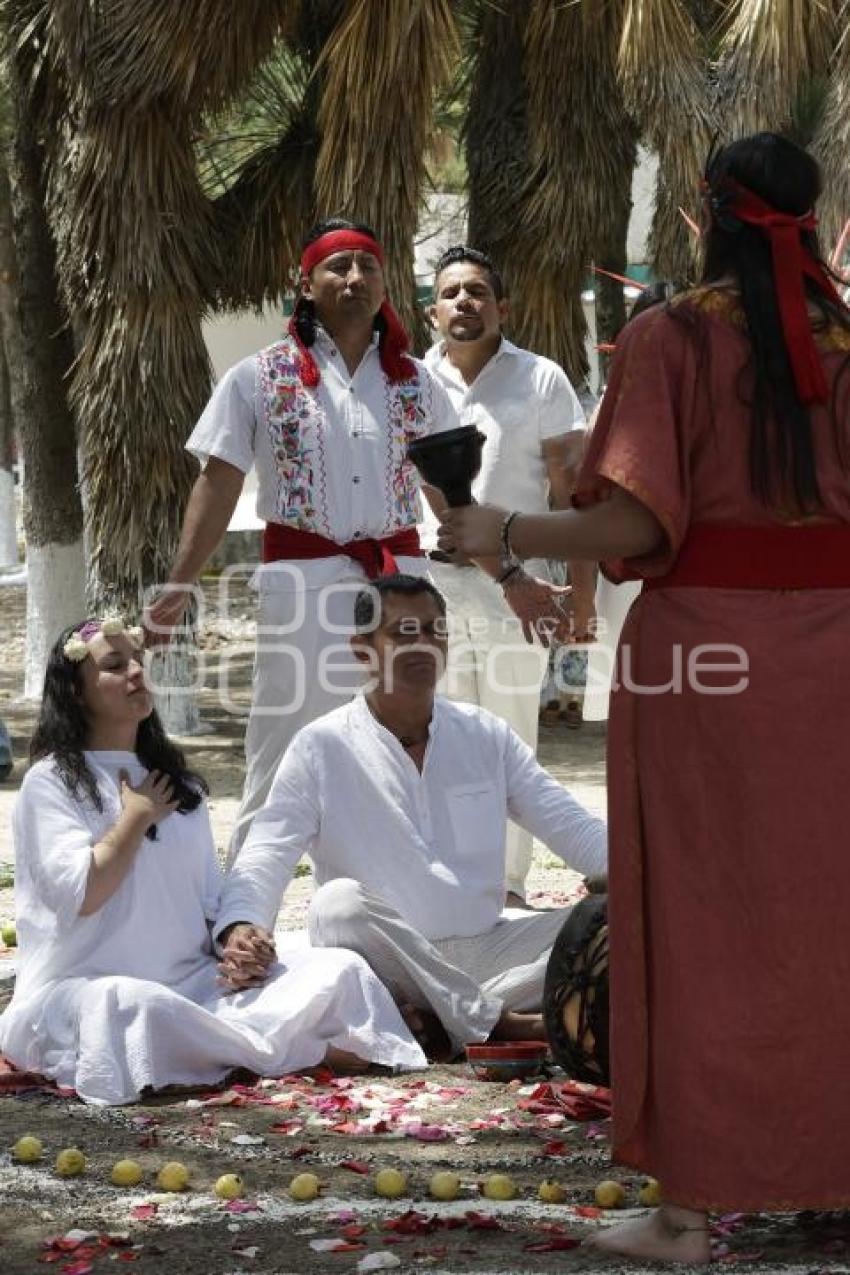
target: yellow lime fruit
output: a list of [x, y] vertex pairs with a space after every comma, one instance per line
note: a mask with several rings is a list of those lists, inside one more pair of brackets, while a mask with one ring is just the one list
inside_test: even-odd
[[66, 1148], [59, 1152], [56, 1158], [55, 1165], [56, 1172], [63, 1177], [72, 1177], [81, 1175], [86, 1170], [86, 1159], [84, 1153], [77, 1148]]
[[243, 1179], [238, 1174], [228, 1173], [218, 1177], [213, 1190], [218, 1198], [225, 1200], [232, 1200], [244, 1195], [244, 1186]]
[[7, 947], [17, 947], [17, 942], [16, 927], [12, 924], [8, 924], [0, 928], [0, 937]]
[[508, 1200], [514, 1198], [517, 1192], [516, 1185], [508, 1175], [500, 1174], [494, 1174], [487, 1178], [482, 1185], [482, 1194], [487, 1198], [497, 1200]]
[[129, 1187], [137, 1185], [143, 1179], [143, 1169], [137, 1162], [131, 1159], [121, 1159], [113, 1165], [110, 1176], [113, 1185], [121, 1187]]
[[303, 1202], [313, 1200], [319, 1195], [321, 1188], [320, 1180], [314, 1173], [304, 1172], [293, 1178], [289, 1187], [289, 1194], [292, 1199]]
[[607, 1209], [621, 1208], [625, 1200], [625, 1191], [621, 1183], [611, 1180], [604, 1180], [595, 1187], [595, 1202], [600, 1208]]
[[187, 1188], [190, 1176], [190, 1170], [180, 1162], [168, 1162], [158, 1172], [156, 1182], [160, 1190], [168, 1192], [181, 1192]]
[[538, 1195], [540, 1200], [547, 1203], [563, 1203], [567, 1197], [567, 1193], [564, 1187], [555, 1181], [547, 1179], [540, 1183], [538, 1190]]
[[457, 1174], [449, 1171], [439, 1171], [432, 1176], [429, 1185], [430, 1196], [439, 1200], [448, 1201], [456, 1199], [460, 1191], [461, 1182]]
[[21, 1163], [32, 1163], [40, 1159], [43, 1153], [43, 1146], [41, 1140], [35, 1136], [27, 1134], [18, 1139], [12, 1148], [13, 1159]]
[[381, 1170], [375, 1175], [374, 1182], [375, 1191], [380, 1196], [387, 1198], [397, 1198], [403, 1196], [407, 1190], [407, 1178], [403, 1173], [396, 1169], [389, 1168]]
[[662, 1193], [660, 1184], [655, 1178], [648, 1178], [640, 1189], [639, 1194], [639, 1202], [644, 1207], [654, 1208], [660, 1206], [663, 1201]]
[[11, 1148], [11, 1153], [14, 1159], [22, 1163], [31, 1163], [40, 1159], [43, 1153], [43, 1144], [39, 1138], [31, 1134], [21, 1135]]

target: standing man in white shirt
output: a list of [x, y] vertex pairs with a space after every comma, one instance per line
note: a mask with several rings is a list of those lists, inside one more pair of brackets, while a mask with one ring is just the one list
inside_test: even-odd
[[317, 887], [307, 920], [312, 944], [350, 948], [362, 955], [393, 994], [415, 1032], [422, 1012], [436, 1015], [455, 1051], [467, 1042], [498, 1038], [545, 1038], [541, 1012], [546, 962], [570, 910], [503, 912], [505, 826], [509, 815], [577, 870], [589, 875], [606, 871], [608, 830], [538, 764], [532, 752], [503, 719], [473, 705], [455, 703], [434, 694], [446, 658], [445, 601], [428, 579], [401, 575], [376, 581], [356, 598], [353, 649], [370, 676], [364, 693], [303, 729], [286, 751], [264, 808], [257, 814], [237, 862], [226, 879], [214, 938], [227, 944], [221, 973], [234, 989], [262, 981], [273, 955], [272, 931], [284, 892], [303, 853], [312, 857]]
[[263, 567], [258, 576], [259, 614], [251, 712], [246, 733], [246, 780], [229, 854], [233, 862], [253, 817], [265, 799], [282, 754], [298, 729], [351, 696], [361, 678], [349, 647], [354, 593], [363, 580], [386, 572], [427, 570], [416, 527], [421, 515], [417, 476], [406, 455], [411, 440], [458, 424], [446, 394], [421, 363], [407, 356], [407, 337], [386, 297], [382, 249], [369, 226], [336, 218], [313, 227], [303, 246], [299, 295], [286, 337], [233, 367], [222, 377], [186, 446], [203, 465], [188, 502], [180, 543], [165, 590], [148, 610], [145, 624], [153, 640], [162, 640], [181, 619], [198, 575], [225, 533], [248, 471], [255, 465], [258, 479], [257, 514], [264, 520]]
[[[581, 405], [563, 370], [551, 360], [515, 346], [501, 335], [509, 308], [500, 275], [486, 254], [460, 244], [447, 250], [435, 266], [435, 300], [429, 315], [440, 339], [425, 356], [425, 364], [448, 393], [462, 424], [474, 425], [485, 434], [481, 471], [473, 487], [474, 499], [530, 514], [569, 507], [583, 453], [585, 422]], [[525, 564], [526, 569], [507, 570], [501, 582], [435, 550], [431, 552], [433, 578], [449, 603], [450, 644], [446, 692], [452, 699], [473, 702], [504, 718], [533, 750], [537, 750], [540, 689], [547, 665], [547, 650], [538, 642], [529, 642], [515, 620], [524, 596], [535, 591], [534, 579], [548, 581], [548, 565], [541, 559]], [[508, 828], [506, 848], [507, 903], [522, 906], [534, 847], [530, 832], [511, 823]], [[575, 563], [571, 565], [573, 638], [586, 637], [593, 616], [594, 564]]]

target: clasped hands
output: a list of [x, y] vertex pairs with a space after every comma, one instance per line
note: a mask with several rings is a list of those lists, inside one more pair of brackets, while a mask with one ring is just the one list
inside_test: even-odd
[[245, 923], [238, 923], [227, 928], [223, 933], [222, 955], [219, 965], [219, 978], [228, 990], [237, 991], [261, 985], [265, 982], [270, 968], [276, 959], [276, 950], [272, 934], [261, 926]]

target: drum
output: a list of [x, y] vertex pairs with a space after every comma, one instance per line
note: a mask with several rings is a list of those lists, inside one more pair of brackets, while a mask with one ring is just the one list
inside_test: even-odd
[[554, 1060], [571, 1078], [606, 1087], [610, 1084], [609, 1057], [609, 1007], [607, 895], [594, 894], [582, 899], [571, 911], [555, 942], [547, 967], [543, 1005], [545, 1026]]

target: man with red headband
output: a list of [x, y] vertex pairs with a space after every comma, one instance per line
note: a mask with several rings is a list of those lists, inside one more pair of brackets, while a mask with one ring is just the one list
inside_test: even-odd
[[280, 758], [297, 730], [352, 695], [360, 680], [348, 643], [355, 592], [365, 579], [397, 571], [426, 572], [416, 527], [421, 515], [416, 472], [405, 456], [411, 440], [458, 424], [444, 391], [407, 351], [407, 336], [385, 295], [384, 253], [369, 226], [337, 219], [320, 223], [307, 237], [302, 255], [299, 294], [286, 337], [233, 367], [223, 377], [186, 445], [203, 466], [189, 499], [180, 545], [169, 578], [170, 587], [149, 609], [146, 626], [153, 635], [166, 633], [181, 620], [194, 581], [225, 533], [248, 471], [256, 466], [258, 481], [257, 513], [265, 522], [262, 569], [258, 574], [259, 624], [252, 707], [246, 734], [247, 774], [230, 856], [237, 854], [252, 818], [265, 799]]

